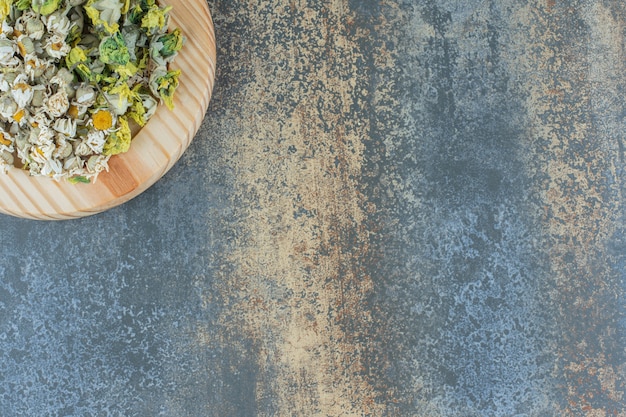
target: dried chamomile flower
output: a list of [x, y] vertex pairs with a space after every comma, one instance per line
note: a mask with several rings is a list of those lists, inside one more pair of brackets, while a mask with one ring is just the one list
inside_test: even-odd
[[69, 100], [66, 91], [63, 89], [61, 89], [49, 97], [44, 103], [43, 107], [45, 112], [52, 118], [57, 118], [62, 116], [66, 113], [69, 108]]
[[65, 37], [57, 34], [52, 34], [52, 36], [48, 37], [46, 41], [43, 46], [45, 51], [47, 55], [55, 60], [59, 60], [67, 55], [72, 48], [65, 42]]
[[0, 95], [0, 115], [4, 121], [8, 121], [18, 110], [18, 106], [14, 99], [12, 98], [11, 94], [7, 92]]
[[33, 97], [34, 91], [32, 87], [28, 82], [28, 76], [22, 73], [17, 76], [13, 82], [11, 90], [11, 95], [17, 105], [19, 109], [23, 109], [30, 104]]
[[35, 54], [36, 47], [34, 41], [28, 36], [24, 35], [20, 35], [17, 39], [17, 44], [20, 55], [25, 58], [27, 55]]
[[64, 12], [60, 10], [55, 12], [50, 15], [44, 20], [47, 30], [52, 34], [57, 35], [65, 39], [69, 32], [71, 27], [71, 21]]
[[19, 60], [15, 55], [17, 51], [17, 43], [9, 39], [0, 37], [0, 65], [4, 67], [13, 67], [19, 64]]
[[93, 105], [96, 101], [96, 91], [93, 86], [88, 84], [80, 85], [76, 91], [75, 97], [75, 101], [76, 105], [87, 108]]
[[59, 118], [61, 119], [56, 119], [53, 125], [53, 129], [69, 138], [75, 137], [76, 132], [76, 127], [77, 129], [76, 121], [69, 118]]
[[92, 151], [92, 153], [101, 154], [106, 140], [104, 131], [94, 129], [95, 130], [90, 130], [87, 136], [83, 141]]
[[23, 15], [23, 17], [28, 17], [25, 20], [22, 28], [25, 34], [26, 34], [33, 40], [41, 40], [45, 33], [46, 26], [42, 20], [38, 18], [34, 12], [28, 12]]
[[108, 166], [107, 163], [111, 155], [96, 154], [89, 157], [86, 164], [86, 168], [88, 173], [94, 175], [92, 174], [97, 174], [105, 170], [108, 170]]
[[28, 76], [30, 81], [33, 82], [37, 79], [39, 79], [45, 74], [47, 70], [54, 66], [53, 64], [44, 59], [40, 58], [35, 54], [27, 54], [24, 58], [24, 65], [23, 69], [25, 74]]

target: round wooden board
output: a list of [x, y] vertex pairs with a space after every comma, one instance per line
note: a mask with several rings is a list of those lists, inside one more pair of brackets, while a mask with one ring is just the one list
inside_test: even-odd
[[135, 137], [129, 152], [111, 157], [108, 171], [100, 174], [94, 184], [72, 184], [64, 180], [58, 182], [49, 178], [29, 176], [25, 171], [13, 167], [6, 175], [0, 173], [0, 212], [17, 217], [44, 220], [58, 220], [82, 217], [95, 214], [119, 205], [133, 198], [151, 186], [171, 168], [187, 148], [198, 130], [206, 112], [211, 95], [215, 75], [216, 47], [213, 24], [206, 0], [162, 0], [160, 4], [173, 6], [170, 15], [170, 27], [180, 27], [186, 39], [185, 45], [173, 62], [172, 67], [181, 69], [180, 84], [175, 95], [175, 109], [171, 111], [161, 104], [151, 120]]

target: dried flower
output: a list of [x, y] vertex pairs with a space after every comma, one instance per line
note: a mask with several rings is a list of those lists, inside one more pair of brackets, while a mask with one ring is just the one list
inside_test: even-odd
[[59, 119], [55, 120], [53, 127], [55, 131], [63, 134], [68, 137], [74, 137], [76, 133], [76, 121], [68, 118]]
[[11, 96], [15, 101], [19, 109], [22, 109], [29, 105], [33, 97], [34, 91], [32, 87], [28, 83], [28, 76], [25, 74], [19, 74], [15, 79], [12, 86], [11, 91]]
[[45, 16], [50, 14], [57, 10], [60, 4], [60, 0], [32, 0], [31, 5], [33, 10]]
[[120, 126], [118, 130], [110, 134], [105, 144], [103, 149], [103, 153], [107, 155], [115, 155], [121, 153], [127, 152], [130, 146], [131, 142], [131, 133], [129, 125], [125, 118], [121, 117], [118, 121]]
[[149, 84], [151, 89], [154, 94], [160, 96], [170, 110], [174, 108], [173, 97], [175, 91], [179, 84], [178, 78], [181, 74], [180, 70], [168, 70], [164, 67], [160, 67], [155, 69], [150, 78], [150, 82]]
[[60, 89], [58, 92], [49, 97], [49, 98], [44, 104], [44, 111], [53, 118], [61, 117], [65, 114], [69, 107], [69, 102], [67, 94], [64, 89]]
[[10, 0], [0, 0], [0, 19], [5, 19], [9, 14], [11, 10], [12, 2], [14, 1]]
[[7, 66], [13, 66], [17, 60], [14, 56], [17, 51], [17, 47], [16, 43], [8, 39], [0, 39], [0, 65]]

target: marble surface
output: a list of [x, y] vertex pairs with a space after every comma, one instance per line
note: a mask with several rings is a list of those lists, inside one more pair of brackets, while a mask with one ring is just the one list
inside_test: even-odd
[[178, 164], [154, 187], [122, 206], [82, 220], [39, 222], [0, 216], [0, 416], [425, 416], [429, 417], [626, 416], [625, 285], [626, 270], [624, 124], [626, 3], [606, 0], [539, 1], [277, 0], [273, 1], [209, 0], [218, 40], [218, 77], [210, 107], [199, 133]]

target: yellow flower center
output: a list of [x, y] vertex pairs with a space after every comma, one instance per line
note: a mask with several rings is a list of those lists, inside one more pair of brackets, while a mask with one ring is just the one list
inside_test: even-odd
[[27, 53], [25, 45], [21, 42], [18, 42], [17, 44], [21, 55], [24, 57], [25, 57]]
[[99, 110], [94, 114], [92, 118], [94, 127], [99, 130], [106, 130], [112, 127], [112, 117], [111, 113], [105, 110]]
[[19, 123], [22, 119], [24, 117], [25, 113], [24, 109], [20, 109], [13, 115], [13, 119], [17, 122]]
[[30, 89], [30, 85], [26, 83], [18, 83], [14, 85], [14, 89], [18, 89], [24, 91]]
[[7, 146], [11, 145], [12, 142], [8, 139], [7, 139], [3, 133], [0, 133], [0, 144]]
[[74, 105], [70, 105], [68, 110], [67, 112], [68, 116], [69, 116], [74, 119], [78, 118], [78, 115], [79, 111], [78, 107]]

